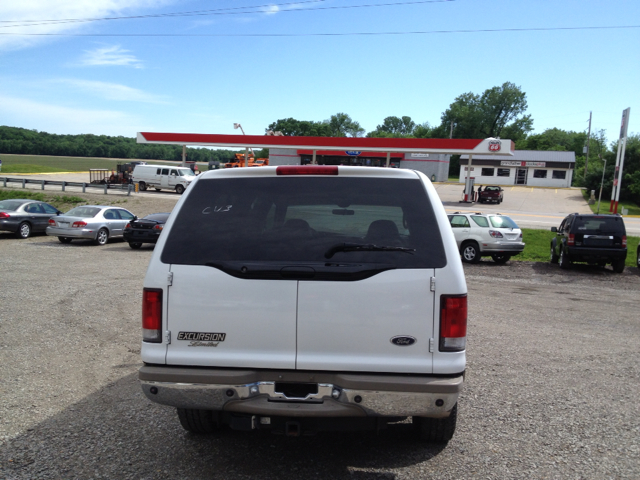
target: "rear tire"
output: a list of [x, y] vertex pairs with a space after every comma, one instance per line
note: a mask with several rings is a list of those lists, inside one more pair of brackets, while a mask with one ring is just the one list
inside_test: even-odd
[[553, 246], [551, 246], [550, 249], [550, 262], [553, 264], [557, 264], [559, 260], [559, 256], [555, 253], [555, 250]]
[[454, 435], [457, 421], [457, 402], [453, 408], [449, 417], [445, 418], [413, 417], [412, 421], [417, 431], [418, 436], [420, 440], [431, 443], [444, 444], [448, 443]]
[[67, 244], [71, 243], [72, 239], [68, 237], [58, 237], [58, 239], [61, 243], [66, 244]]
[[27, 222], [22, 222], [19, 226], [17, 231], [16, 233], [16, 237], [20, 239], [24, 239], [28, 238], [31, 234], [31, 225]]
[[139, 181], [139, 190], [141, 191], [145, 191], [147, 190], [147, 186], [145, 182], [141, 181], [140, 183]]
[[475, 242], [469, 242], [463, 244], [461, 248], [462, 261], [468, 263], [478, 263], [481, 257], [478, 246]]
[[559, 260], [560, 268], [565, 269], [569, 269], [571, 266], [571, 262], [568, 254], [565, 254], [564, 249], [560, 249], [560, 255]]
[[625, 260], [623, 259], [617, 259], [619, 260], [614, 260], [612, 263], [613, 271], [616, 273], [622, 273], [624, 270], [625, 264]]
[[142, 244], [143, 243], [133, 242], [129, 242], [129, 244], [130, 248], [134, 249], [138, 249], [141, 248]]
[[492, 257], [493, 261], [498, 264], [504, 264], [510, 259], [510, 255], [506, 254], [493, 254]]
[[97, 245], [101, 246], [105, 245], [108, 241], [108, 236], [109, 238], [108, 231], [104, 228], [98, 231], [96, 239], [94, 240], [94, 244]]
[[217, 411], [192, 409], [185, 409], [177, 408], [178, 417], [181, 424], [185, 430], [195, 434], [210, 434], [215, 432], [220, 429], [219, 412]]
[[180, 185], [178, 185], [175, 187], [175, 191], [179, 194], [181, 195], [184, 191], [184, 186]]

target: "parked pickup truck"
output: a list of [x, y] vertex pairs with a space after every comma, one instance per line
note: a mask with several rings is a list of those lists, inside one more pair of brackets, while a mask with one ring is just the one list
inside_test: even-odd
[[487, 186], [483, 189], [479, 189], [477, 195], [477, 201], [480, 203], [495, 203], [500, 204], [503, 199], [503, 189], [499, 186]]
[[422, 173], [410, 170], [311, 165], [211, 170], [196, 177], [164, 227], [150, 261], [143, 288], [141, 356], [144, 364], [138, 372], [144, 394], [152, 401], [176, 408], [180, 424], [188, 431], [206, 434], [224, 426], [240, 430], [266, 430], [290, 436], [306, 435], [323, 430], [379, 430], [411, 416], [418, 439], [445, 444], [455, 433], [457, 402], [463, 383], [466, 353], [467, 291], [460, 255], [445, 210], [431, 182]]

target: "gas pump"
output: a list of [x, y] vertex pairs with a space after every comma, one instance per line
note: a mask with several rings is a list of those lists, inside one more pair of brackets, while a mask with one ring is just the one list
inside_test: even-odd
[[464, 188], [463, 198], [460, 202], [467, 203], [473, 203], [474, 199], [473, 198], [473, 194], [475, 182], [475, 177], [467, 176], [465, 184], [465, 190]]

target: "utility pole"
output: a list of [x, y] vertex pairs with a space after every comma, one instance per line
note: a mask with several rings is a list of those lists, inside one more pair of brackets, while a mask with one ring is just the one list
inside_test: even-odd
[[589, 125], [588, 130], [588, 134], [585, 148], [586, 152], [584, 172], [583, 178], [587, 178], [586, 177], [588, 166], [589, 151], [590, 141], [590, 132], [591, 128], [592, 112], [590, 111]]
[[452, 139], [453, 131], [453, 121], [451, 121], [450, 124], [450, 139]]

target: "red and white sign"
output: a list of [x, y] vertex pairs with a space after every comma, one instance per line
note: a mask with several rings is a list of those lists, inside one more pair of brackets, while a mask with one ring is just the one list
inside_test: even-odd
[[489, 146], [488, 147], [490, 152], [497, 152], [501, 150], [501, 141], [497, 140], [493, 140], [489, 142]]

